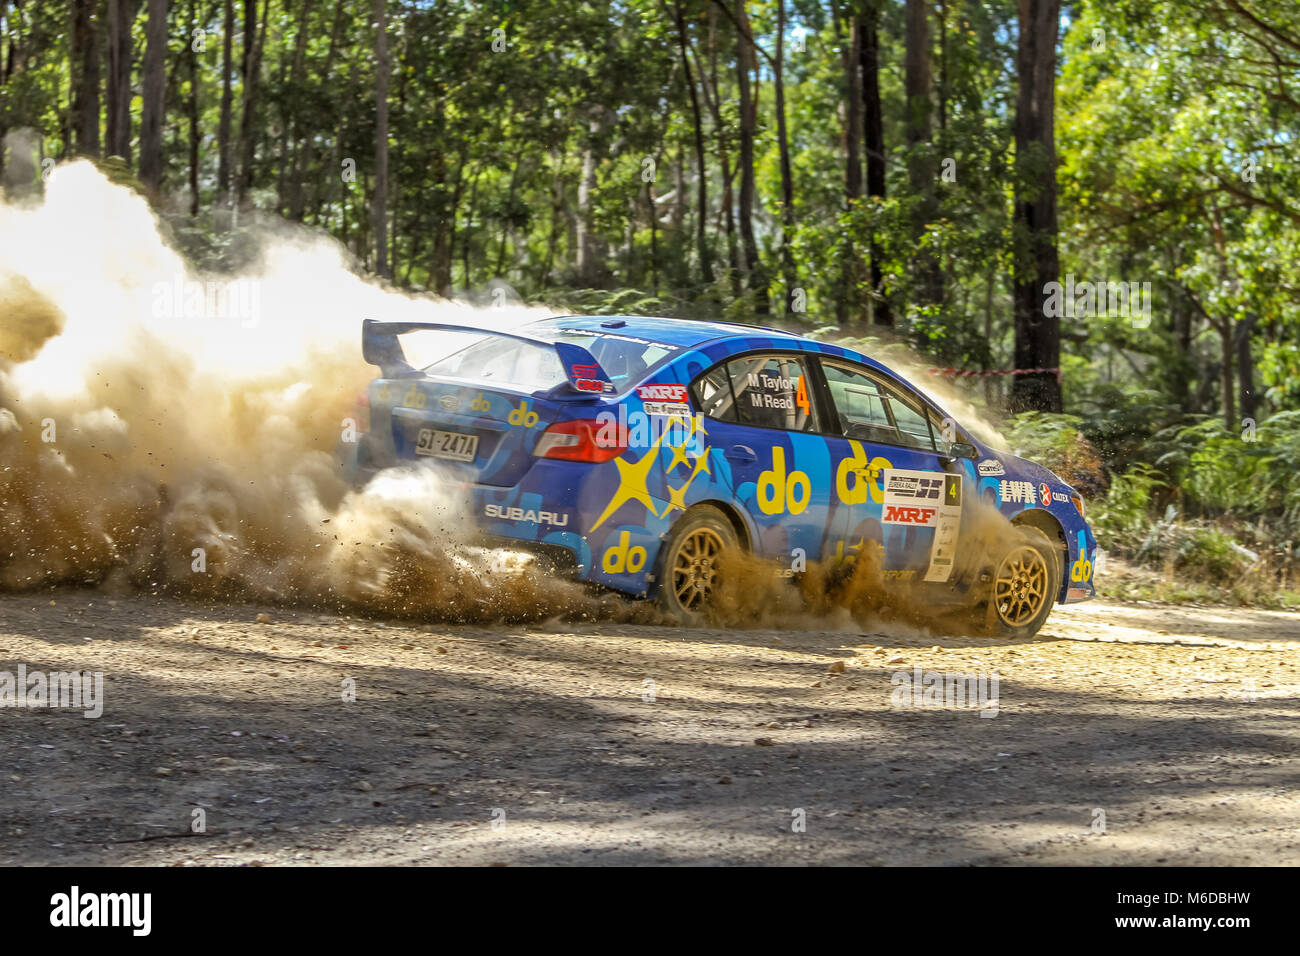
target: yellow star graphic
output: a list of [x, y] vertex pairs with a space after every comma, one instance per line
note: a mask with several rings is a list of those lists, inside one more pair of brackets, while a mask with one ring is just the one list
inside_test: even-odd
[[666, 469], [666, 473], [671, 475], [678, 464], [685, 465], [689, 465], [689, 461], [686, 456], [685, 450], [688, 442], [684, 440], [681, 445], [674, 445], [668, 442], [668, 446], [672, 452], [672, 458]]
[[681, 486], [675, 489], [668, 485], [669, 501], [665, 510], [660, 517], [666, 516], [674, 507], [686, 511], [685, 495], [695, 478], [702, 472], [707, 473], [707, 447], [704, 454], [696, 459], [695, 466], [691, 474]]
[[685, 496], [690, 484], [689, 478], [683, 485], [675, 489], [668, 485], [669, 497], [669, 501], [663, 515], [664, 517], [675, 508], [684, 511], [686, 510], [685, 501]]
[[620, 458], [613, 460], [619, 472], [619, 485], [606, 508], [589, 531], [594, 531], [625, 502], [634, 500], [644, 504], [651, 514], [657, 516], [647, 485], [648, 474], [657, 461], [663, 437], [662, 434], [641, 459], [633, 463]]

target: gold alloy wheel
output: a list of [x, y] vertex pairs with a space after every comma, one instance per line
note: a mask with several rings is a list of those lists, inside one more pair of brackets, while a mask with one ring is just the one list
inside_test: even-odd
[[681, 543], [674, 556], [671, 574], [671, 583], [675, 597], [683, 609], [696, 610], [711, 595], [717, 579], [717, 561], [725, 545], [721, 536], [709, 527], [700, 527], [691, 532]]
[[1039, 613], [1047, 599], [1048, 569], [1043, 555], [1037, 548], [1023, 544], [1006, 556], [1001, 563], [995, 578], [994, 599], [999, 617], [1007, 626], [1016, 627], [1029, 623]]

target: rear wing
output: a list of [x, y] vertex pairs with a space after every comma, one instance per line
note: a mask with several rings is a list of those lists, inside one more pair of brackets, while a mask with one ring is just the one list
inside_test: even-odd
[[400, 377], [413, 374], [417, 371], [409, 364], [398, 338], [409, 332], [423, 330], [446, 331], [512, 339], [555, 350], [570, 386], [574, 391], [584, 393], [605, 393], [614, 391], [612, 381], [588, 350], [572, 343], [558, 342], [516, 331], [506, 331], [444, 323], [408, 322], [383, 322], [365, 319], [362, 330], [362, 350], [365, 361], [379, 367], [384, 377]]

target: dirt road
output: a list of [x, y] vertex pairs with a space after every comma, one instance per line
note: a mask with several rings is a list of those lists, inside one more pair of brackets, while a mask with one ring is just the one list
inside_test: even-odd
[[[1300, 860], [1300, 614], [1095, 603], [1056, 611], [1037, 640], [1013, 645], [984, 638], [902, 637], [831, 631], [711, 631], [600, 624], [483, 628], [405, 625], [252, 605], [210, 607], [147, 595], [119, 598], [84, 590], [0, 597], [0, 672], [103, 671], [103, 714], [94, 720], [73, 709], [0, 708], [0, 864], [272, 865], [277, 864], [1296, 864]], [[957, 706], [916, 706], [898, 694], [929, 671], [969, 675], [986, 680], [985, 713]]]

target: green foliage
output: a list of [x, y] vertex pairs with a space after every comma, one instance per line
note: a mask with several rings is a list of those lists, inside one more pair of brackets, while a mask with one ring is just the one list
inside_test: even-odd
[[1095, 448], [1083, 434], [1083, 419], [1073, 415], [1030, 411], [1012, 417], [1008, 422], [1005, 433], [1013, 453], [1045, 465], [1069, 483], [1087, 495], [1101, 488], [1105, 481], [1100, 459]]
[[1158, 471], [1144, 463], [1137, 463], [1123, 474], [1115, 476], [1104, 496], [1090, 503], [1088, 516], [1098, 541], [1108, 550], [1131, 554], [1138, 552], [1147, 540], [1153, 523], [1151, 516], [1156, 506], [1158, 492], [1166, 486]]
[[1231, 583], [1248, 571], [1255, 563], [1251, 558], [1231, 536], [1213, 528], [1192, 528], [1178, 540], [1176, 549], [1175, 570], [1201, 580]]

